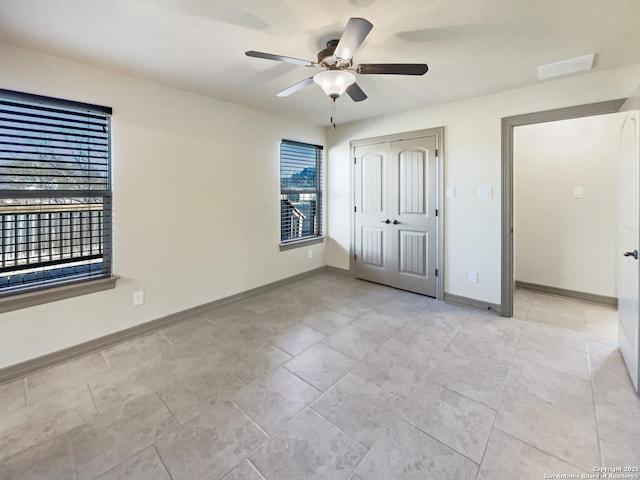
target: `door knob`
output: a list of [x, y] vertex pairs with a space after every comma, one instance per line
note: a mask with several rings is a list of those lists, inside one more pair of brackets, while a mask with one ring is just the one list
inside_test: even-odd
[[623, 256], [628, 257], [635, 257], [633, 258], [637, 260], [638, 258], [638, 250], [635, 250], [631, 252], [625, 252], [623, 255]]
[[392, 222], [388, 219], [385, 220], [380, 222], [383, 223], [389, 224]]
[[394, 219], [393, 224], [396, 225], [400, 224], [402, 222], [398, 222], [400, 221]]

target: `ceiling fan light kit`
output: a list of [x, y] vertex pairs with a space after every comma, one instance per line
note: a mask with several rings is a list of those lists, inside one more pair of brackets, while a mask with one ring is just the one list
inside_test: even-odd
[[[353, 64], [353, 54], [360, 46], [373, 27], [372, 23], [363, 18], [351, 17], [348, 22], [340, 38], [328, 41], [326, 47], [318, 53], [317, 62], [279, 55], [255, 51], [245, 51], [246, 56], [284, 62], [309, 67], [320, 67], [326, 70], [301, 81], [277, 93], [277, 97], [286, 97], [312, 83], [316, 83], [335, 104], [336, 99], [346, 92], [353, 101], [358, 102], [365, 100], [367, 96], [356, 82], [356, 77], [352, 72], [360, 74], [424, 75], [428, 70], [428, 66], [424, 64]], [[332, 115], [330, 123], [335, 127]]]
[[339, 97], [346, 91], [349, 86], [355, 83], [356, 79], [352, 73], [342, 70], [326, 70], [313, 76], [313, 81], [322, 88], [326, 95], [335, 101]]

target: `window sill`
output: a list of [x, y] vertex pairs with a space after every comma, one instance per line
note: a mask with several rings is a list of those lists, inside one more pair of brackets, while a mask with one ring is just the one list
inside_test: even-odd
[[309, 238], [285, 243], [282, 243], [278, 246], [280, 247], [280, 251], [284, 251], [297, 248], [315, 244], [324, 243], [324, 237], [313, 237]]
[[115, 288], [119, 276], [110, 276], [103, 278], [83, 280], [68, 284], [21, 293], [19, 293], [0, 298], [0, 313], [4, 313], [20, 309], [52, 302], [65, 299]]

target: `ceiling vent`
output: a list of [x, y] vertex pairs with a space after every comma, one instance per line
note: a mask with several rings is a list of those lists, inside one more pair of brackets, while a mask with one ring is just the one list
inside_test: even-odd
[[557, 62], [542, 65], [538, 67], [538, 75], [541, 80], [566, 75], [591, 69], [593, 65], [595, 54], [591, 54], [585, 55]]

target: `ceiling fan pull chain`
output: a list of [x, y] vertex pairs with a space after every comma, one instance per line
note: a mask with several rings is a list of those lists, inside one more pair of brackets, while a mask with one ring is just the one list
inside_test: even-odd
[[336, 129], [335, 116], [335, 99], [332, 99], [331, 106], [331, 114], [330, 121], [334, 131]]

